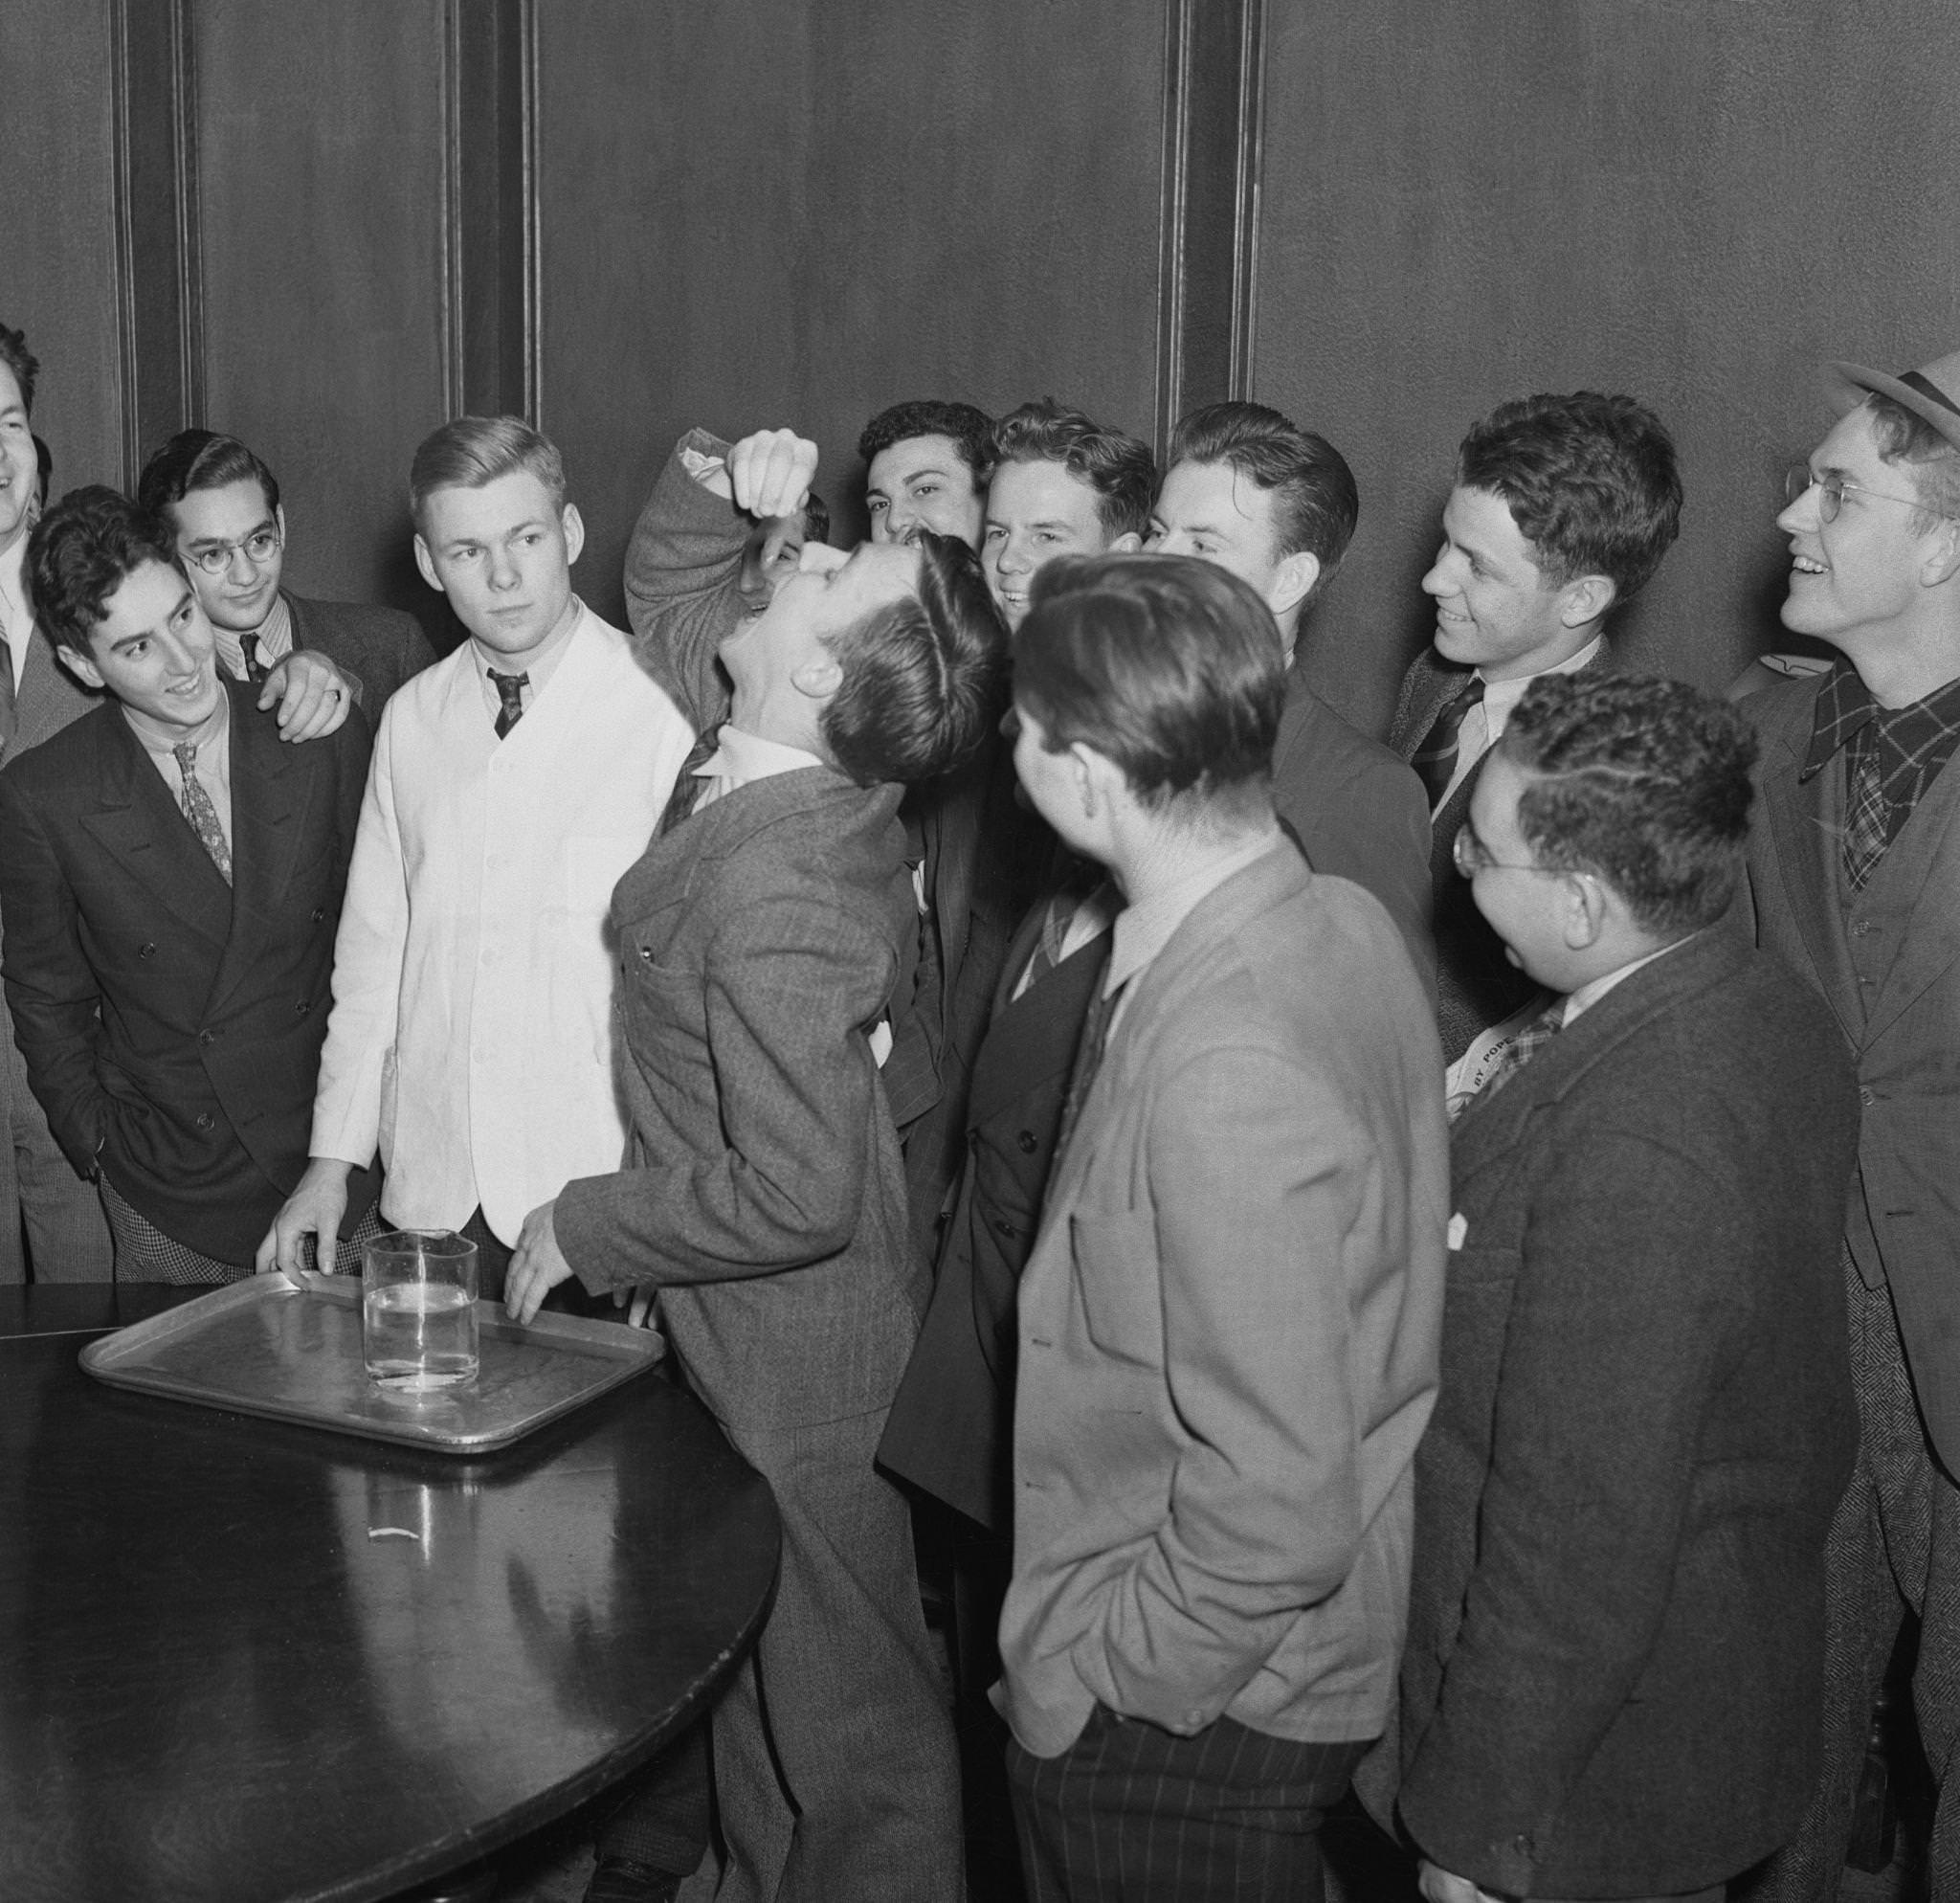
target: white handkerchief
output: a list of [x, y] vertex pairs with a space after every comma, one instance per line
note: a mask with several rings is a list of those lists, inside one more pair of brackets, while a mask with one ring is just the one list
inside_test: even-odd
[[1451, 1216], [1446, 1234], [1447, 1248], [1451, 1251], [1459, 1251], [1462, 1248], [1467, 1236], [1467, 1220], [1460, 1212]]

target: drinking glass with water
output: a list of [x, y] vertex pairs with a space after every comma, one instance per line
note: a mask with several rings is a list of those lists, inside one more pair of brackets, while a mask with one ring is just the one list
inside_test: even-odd
[[382, 1388], [434, 1390], [474, 1380], [479, 1373], [478, 1255], [477, 1245], [451, 1231], [397, 1230], [365, 1243], [363, 1272], [363, 1347], [367, 1373]]

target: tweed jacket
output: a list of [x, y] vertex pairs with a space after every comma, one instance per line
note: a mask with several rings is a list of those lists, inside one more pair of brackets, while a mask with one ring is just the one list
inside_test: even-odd
[[434, 662], [435, 656], [427, 635], [413, 617], [400, 611], [368, 605], [313, 600], [281, 590], [292, 618], [293, 644], [296, 650], [315, 650], [325, 655], [359, 683], [363, 708], [372, 728], [377, 725], [386, 702], [407, 680]]
[[[1503, 945], [1474, 905], [1470, 884], [1456, 871], [1453, 854], [1455, 836], [1466, 819], [1478, 774], [1473, 771], [1462, 780], [1433, 818], [1429, 862], [1437, 974], [1437, 1014], [1445, 1062], [1452, 1064], [1482, 1031], [1510, 1018], [1543, 990], [1505, 958]], [[1424, 648], [1405, 672], [1390, 731], [1390, 747], [1405, 760], [1411, 759], [1422, 744], [1442, 706], [1461, 690], [1471, 671], [1441, 659], [1433, 648]], [[1610, 648], [1604, 647], [1584, 672], [1611, 667]]]
[[1851, 1255], [1868, 1287], [1889, 1286], [1927, 1432], [1949, 1476], [1960, 1475], [1960, 1118], [1953, 1081], [1960, 1068], [1960, 765], [1949, 762], [1935, 778], [1861, 894], [1850, 899], [1841, 892], [1839, 862], [1845, 805], [1843, 753], [1803, 784], [1797, 776], [1810, 744], [1820, 681], [1811, 678], [1768, 687], [1740, 704], [1760, 735], [1759, 799], [1749, 852], [1749, 889], [1758, 942], [1775, 952], [1823, 996], [1836, 1037], [1857, 1065], [1863, 1118], [1845, 1233]]
[[1226, 1714], [1257, 1731], [1293, 1739], [1370, 1739], [1388, 1718], [1406, 1613], [1414, 1451], [1434, 1403], [1448, 1181], [1439, 1059], [1427, 1002], [1392, 923], [1375, 899], [1276, 846], [1217, 886], [1137, 976], [1054, 1177], [1020, 1294], [1013, 1579], [1001, 1623], [1005, 1714], [1024, 1748], [1053, 1757], [1075, 1741], [1097, 1703], [1187, 1735]]
[[1793, 1835], [1819, 1769], [1825, 1536], [1857, 1450], [1838, 1240], [1859, 1111], [1849, 1067], [1823, 1010], [1780, 963], [1715, 928], [1629, 974], [1499, 1088], [1473, 1101], [1453, 1131], [1453, 1235], [1438, 1404], [1416, 1464], [1415, 1567], [1396, 1748], [1377, 1752], [1358, 1782], [1380, 1816], [1400, 1766], [1399, 1819], [1426, 1856], [1497, 1893], [1537, 1896], [1678, 1894], [1734, 1876]]
[[[892, 1005], [893, 1045], [884, 1067], [884, 1085], [905, 1153], [913, 1233], [922, 1263], [932, 1261], [941, 1212], [963, 1153], [969, 1078], [1009, 938], [1029, 898], [1028, 867], [1046, 851], [1045, 828], [1013, 803], [1011, 763], [992, 744], [984, 758], [945, 780], [907, 789], [903, 810], [912, 862], [920, 864], [927, 907], [916, 922]], [[671, 692], [700, 732], [706, 736], [726, 717], [731, 688], [717, 658], [720, 644], [744, 617], [737, 581], [750, 520], [691, 478], [681, 452], [724, 458], [730, 445], [699, 428], [677, 441], [635, 525], [624, 564], [629, 617], [644, 665]]]
[[[0, 776], [0, 885], [7, 919], [6, 985], [30, 1079], [56, 1138], [78, 1173], [100, 1168], [130, 1203], [171, 1238], [219, 1261], [246, 1265], [304, 1168], [317, 1063], [326, 1019], [333, 944], [369, 749], [368, 728], [357, 710], [331, 738], [299, 747], [280, 742], [274, 717], [254, 707], [255, 689], [230, 682], [233, 884], [219, 875], [116, 704], [107, 702], [11, 762]], [[371, 1177], [350, 1187], [350, 1221], [373, 1200]]]
[[903, 1179], [896, 1137], [867, 1035], [884, 1011], [915, 913], [895, 788], [860, 789], [828, 767], [811, 767], [745, 784], [661, 835], [619, 882], [614, 897], [623, 1041], [621, 1077], [634, 1138], [626, 1170], [571, 1181], [558, 1198], [553, 1223], [561, 1250], [589, 1289], [657, 1284], [663, 1322], [697, 1391], [741, 1443], [886, 1407], [910, 1352], [925, 1292], [907, 1243]]

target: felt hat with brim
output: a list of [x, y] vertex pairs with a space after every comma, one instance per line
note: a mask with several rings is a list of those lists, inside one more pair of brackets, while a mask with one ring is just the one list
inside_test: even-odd
[[1827, 366], [1826, 388], [1840, 414], [1847, 414], [1873, 392], [1882, 393], [1925, 420], [1960, 450], [1960, 350], [1918, 369], [1894, 376], [1842, 361]]

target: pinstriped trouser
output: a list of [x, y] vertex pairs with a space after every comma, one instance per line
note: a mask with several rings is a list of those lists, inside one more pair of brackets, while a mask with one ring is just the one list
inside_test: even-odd
[[1370, 1741], [1293, 1741], [1266, 1735], [1223, 1717], [1188, 1738], [1098, 1705], [1075, 1744], [1055, 1758], [1038, 1758], [1009, 1739], [1008, 1770], [1030, 1903], [1321, 1903], [1325, 1891], [1318, 1831], [1326, 1809], [1344, 1795]]

